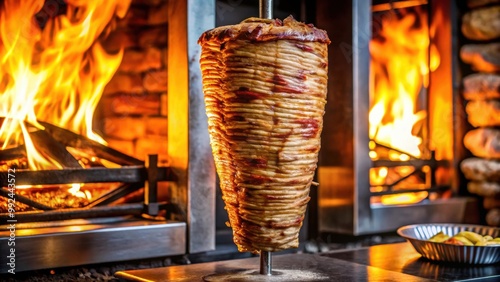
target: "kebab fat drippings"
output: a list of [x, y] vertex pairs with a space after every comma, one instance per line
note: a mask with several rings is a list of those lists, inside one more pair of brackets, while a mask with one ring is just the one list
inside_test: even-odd
[[309, 199], [309, 191], [317, 164], [327, 90], [327, 70], [328, 66], [327, 47], [330, 41], [325, 31], [297, 21], [290, 16], [282, 21], [256, 18], [250, 18], [236, 25], [219, 27], [203, 33], [198, 42], [202, 48], [200, 63], [211, 145], [224, 202], [229, 218], [229, 225], [233, 231], [233, 239], [239, 250], [257, 253], [261, 251], [276, 251], [298, 247], [298, 236]]

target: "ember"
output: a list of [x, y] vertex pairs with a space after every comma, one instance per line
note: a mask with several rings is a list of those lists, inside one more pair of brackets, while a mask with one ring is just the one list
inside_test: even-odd
[[[29, 189], [19, 189], [16, 196], [19, 200], [20, 197], [26, 198], [37, 203], [33, 206], [20, 202], [16, 203], [16, 212], [34, 211], [38, 209], [35, 207], [44, 207], [54, 209], [77, 208], [85, 207], [91, 203], [92, 196], [99, 196], [114, 189], [117, 186], [108, 184], [104, 185], [87, 184], [82, 190], [79, 186], [77, 192], [87, 194], [85, 195], [74, 195], [68, 191], [72, 188], [56, 186], [49, 187], [45, 186], [40, 188], [32, 187]], [[0, 201], [0, 213], [6, 213], [8, 209], [8, 205], [7, 201]]]

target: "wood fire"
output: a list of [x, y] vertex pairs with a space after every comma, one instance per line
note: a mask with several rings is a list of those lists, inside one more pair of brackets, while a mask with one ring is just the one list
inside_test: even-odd
[[[376, 30], [370, 44], [371, 63], [370, 94], [371, 106], [369, 114], [370, 158], [374, 160], [389, 160], [397, 162], [411, 162], [411, 160], [426, 159], [430, 157], [430, 153], [428, 141], [428, 116], [425, 99], [426, 89], [429, 84], [429, 74], [439, 66], [440, 58], [436, 48], [430, 41], [430, 32], [425, 11], [416, 7], [398, 10], [397, 14], [394, 10], [375, 14], [374, 21], [380, 20], [380, 29]], [[429, 170], [428, 166], [422, 166], [423, 177], [419, 177], [416, 173], [417, 168], [411, 165], [401, 165], [392, 167], [383, 166], [370, 168], [370, 180], [373, 192], [384, 192], [386, 185], [393, 185], [396, 190], [411, 189], [425, 189], [429, 185], [425, 175]], [[373, 198], [377, 201], [387, 205], [394, 204], [407, 204], [419, 202], [427, 197], [429, 193], [424, 192], [400, 193]]]
[[[113, 29], [115, 20], [124, 17], [130, 5], [130, 1], [45, 1], [41, 0], [19, 1], [8, 0], [2, 2], [0, 8], [0, 57], [2, 61], [0, 67], [2, 78], [0, 82], [0, 171], [6, 171], [10, 168], [37, 171], [68, 169], [82, 169], [92, 167], [116, 167], [122, 164], [137, 163], [133, 158], [129, 158], [102, 145], [106, 142], [92, 130], [93, 114], [104, 88], [118, 68], [122, 58], [123, 52], [112, 53], [105, 50], [101, 44], [108, 33]], [[50, 208], [82, 207], [94, 197], [113, 187], [113, 184], [104, 189], [97, 188], [93, 196], [90, 190], [90, 186], [79, 183], [68, 183], [60, 186], [48, 185], [43, 186], [31, 185], [19, 186], [20, 197], [37, 200], [43, 199]]]

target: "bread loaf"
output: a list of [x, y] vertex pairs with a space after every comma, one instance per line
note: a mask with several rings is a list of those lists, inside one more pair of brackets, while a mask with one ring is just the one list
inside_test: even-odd
[[486, 221], [489, 226], [499, 227], [500, 225], [500, 208], [496, 208], [488, 211], [486, 215]]
[[462, 25], [461, 29], [464, 36], [470, 39], [475, 40], [491, 40], [500, 37], [500, 6], [491, 6], [493, 7], [488, 7], [477, 9], [472, 10], [466, 13], [462, 18]]
[[463, 95], [466, 100], [475, 100], [496, 99], [500, 99], [500, 75], [487, 73], [475, 73], [467, 76], [463, 78]]
[[239, 250], [257, 253], [261, 251], [276, 251], [298, 247], [298, 237], [309, 198], [309, 191], [317, 164], [327, 88], [327, 46], [330, 41], [326, 32], [288, 17], [284, 21], [250, 18], [237, 25], [219, 27], [203, 33], [198, 42], [203, 47], [200, 61], [211, 144], [224, 201], [233, 233], [233, 239]]
[[500, 208], [500, 197], [485, 197], [483, 200], [483, 207], [487, 210], [493, 209], [496, 208]]
[[480, 158], [467, 158], [460, 163], [460, 167], [462, 172], [467, 179], [480, 182], [500, 182], [500, 161], [484, 159]]
[[489, 127], [500, 126], [500, 100], [476, 100], [472, 101], [469, 101], [466, 106], [466, 110], [467, 116], [469, 123], [475, 127]]
[[500, 130], [492, 128], [477, 128], [466, 133], [464, 137], [464, 145], [474, 156], [483, 158], [492, 159], [500, 159]]
[[467, 188], [470, 193], [478, 195], [484, 197], [496, 197], [500, 196], [500, 185], [499, 183], [491, 182], [482, 182], [472, 181], [467, 184]]
[[487, 44], [467, 44], [463, 45], [460, 51], [460, 56], [463, 62], [471, 65], [471, 68], [476, 71], [483, 72], [492, 73], [500, 71], [500, 43], [489, 43]]

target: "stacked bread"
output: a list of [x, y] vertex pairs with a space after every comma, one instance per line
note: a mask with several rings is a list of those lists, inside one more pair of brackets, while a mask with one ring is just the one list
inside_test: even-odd
[[223, 198], [229, 218], [229, 224], [233, 231], [233, 239], [239, 250], [257, 253], [261, 251], [275, 251], [298, 247], [298, 237], [309, 198], [309, 191], [317, 165], [327, 88], [327, 46], [329, 42], [326, 32], [288, 17], [284, 21], [250, 18], [237, 25], [219, 27], [203, 33], [198, 42], [202, 47], [200, 63], [211, 144]]
[[468, 121], [474, 128], [466, 133], [464, 137], [464, 144], [474, 157], [463, 160], [461, 164], [461, 170], [469, 181], [467, 188], [472, 193], [484, 197], [484, 207], [487, 211], [486, 222], [492, 226], [500, 226], [500, 0], [468, 0], [467, 3], [470, 10], [462, 16], [462, 33], [470, 42], [462, 46], [460, 53], [461, 60], [470, 65], [474, 73], [463, 78], [463, 94], [466, 101], [466, 111]]

